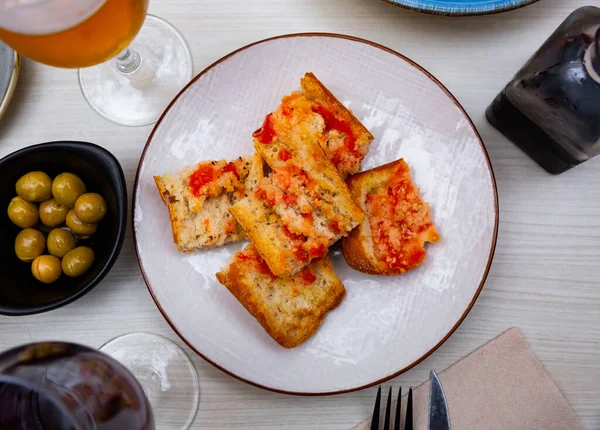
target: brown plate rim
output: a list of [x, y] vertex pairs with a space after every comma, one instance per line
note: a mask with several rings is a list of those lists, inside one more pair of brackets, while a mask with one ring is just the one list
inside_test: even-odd
[[407, 10], [415, 12], [424, 13], [430, 15], [440, 16], [457, 17], [482, 16], [493, 15], [523, 8], [532, 5], [540, 0], [529, 0], [528, 2], [511, 6], [499, 8], [494, 10], [478, 12], [458, 12], [454, 13], [448, 12], [430, 10], [422, 8], [414, 7], [398, 3], [393, 0], [381, 0], [394, 6]]
[[456, 330], [464, 320], [474, 305], [481, 292], [489, 273], [497, 244], [499, 221], [499, 207], [497, 186], [495, 177], [489, 156], [482, 139], [473, 122], [466, 111], [448, 89], [436, 78], [432, 74], [415, 62], [395, 51], [377, 43], [356, 37], [342, 34], [309, 32], [288, 34], [267, 38], [247, 45], [228, 54], [211, 64], [191, 80], [177, 95], [167, 107], [158, 120], [148, 138], [142, 152], [136, 173], [132, 197], [132, 214], [135, 214], [136, 203], [141, 167], [150, 143], [156, 131], [167, 113], [185, 91], [211, 69], [240, 52], [256, 45], [279, 39], [301, 37], [318, 37], [339, 38], [369, 45], [385, 51], [402, 59], [428, 76], [457, 106], [463, 113], [468, 120], [478, 139], [486, 159], [493, 186], [494, 197], [495, 219], [493, 235], [488, 262], [478, 288], [464, 313], [458, 321], [438, 343], [421, 357], [409, 365], [383, 378], [361, 386], [341, 390], [326, 392], [299, 392], [289, 391], [262, 385], [239, 376], [211, 360], [194, 347], [179, 331], [163, 310], [152, 289], [148, 280], [140, 257], [135, 226], [135, 216], [132, 216], [132, 231], [136, 255], [143, 279], [154, 302], [166, 321], [187, 346], [206, 361], [225, 373], [241, 381], [253, 386], [277, 393], [302, 396], [324, 396], [342, 394], [362, 390], [382, 383], [398, 376], [414, 367], [435, 352]]
[[7, 110], [16, 88], [21, 66], [21, 61], [20, 56], [17, 52], [13, 50], [13, 54], [14, 62], [12, 73], [9, 85], [5, 94], [0, 100], [0, 121]]

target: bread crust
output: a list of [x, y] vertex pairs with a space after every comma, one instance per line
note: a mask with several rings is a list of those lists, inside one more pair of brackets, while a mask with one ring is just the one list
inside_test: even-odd
[[163, 181], [160, 176], [153, 176], [154, 180], [156, 184], [160, 195], [163, 202], [167, 208], [172, 229], [172, 235], [174, 243], [178, 246], [178, 248], [181, 252], [185, 252], [185, 250], [182, 250], [179, 244], [180, 243], [179, 236], [179, 231], [180, 221], [175, 210], [173, 206], [169, 201], [169, 194], [166, 189]]
[[348, 265], [354, 269], [363, 273], [375, 275], [394, 275], [385, 264], [376, 259], [372, 253], [367, 249], [367, 240], [363, 232], [362, 224], [350, 233], [348, 237], [342, 239], [341, 244], [342, 252]]
[[[423, 261], [400, 268], [393, 268], [388, 264], [377, 257], [373, 248], [373, 242], [371, 238], [370, 213], [369, 206], [366, 200], [366, 194], [378, 184], [387, 183], [401, 168], [406, 172], [406, 176], [410, 181], [410, 169], [403, 159], [399, 160], [347, 177], [346, 181], [350, 189], [352, 196], [361, 206], [367, 215], [366, 219], [345, 238], [343, 238], [341, 244], [344, 257], [348, 265], [358, 271], [369, 274], [390, 276], [404, 273], [420, 265]], [[416, 234], [423, 250], [425, 242], [437, 242], [441, 239], [435, 227], [431, 222], [428, 210], [426, 220], [432, 224], [423, 231]], [[428, 208], [427, 203], [422, 202], [419, 197], [420, 203]]]
[[[309, 285], [303, 285], [302, 274], [284, 278], [269, 277], [257, 275], [255, 262], [240, 259], [239, 255], [257, 252], [250, 245], [235, 256], [229, 266], [216, 274], [218, 281], [223, 284], [276, 342], [284, 348], [294, 348], [306, 341], [319, 329], [328, 312], [338, 307], [345, 297], [346, 290], [333, 271], [332, 264], [328, 257], [315, 261], [307, 267], [315, 274], [315, 281]], [[267, 301], [263, 291], [270, 288], [277, 289], [279, 300]]]
[[165, 188], [164, 183], [161, 177], [159, 176], [153, 176], [153, 177], [161, 198], [163, 202], [163, 204], [167, 205], [167, 201], [168, 193]]

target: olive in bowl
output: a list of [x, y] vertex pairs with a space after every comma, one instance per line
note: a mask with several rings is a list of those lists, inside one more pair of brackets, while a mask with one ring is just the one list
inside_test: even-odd
[[75, 248], [76, 244], [76, 238], [71, 231], [57, 228], [53, 230], [48, 234], [47, 241], [47, 247], [49, 254], [57, 257], [61, 259], [70, 251]]
[[7, 212], [9, 218], [16, 226], [23, 228], [30, 228], [36, 226], [40, 220], [38, 205], [27, 201], [21, 197], [17, 196], [10, 201]]
[[56, 282], [60, 278], [62, 273], [61, 266], [61, 260], [53, 255], [39, 255], [32, 263], [31, 270], [35, 279], [45, 284], [50, 284]]
[[[0, 212], [0, 297], [0, 315], [26, 315], [48, 311], [68, 304], [83, 296], [98, 284], [111, 269], [119, 254], [125, 237], [127, 214], [127, 194], [123, 171], [118, 161], [111, 153], [99, 146], [83, 142], [53, 142], [27, 147], [0, 159], [0, 203], [5, 209]], [[38, 274], [43, 280], [35, 279], [34, 264], [21, 262], [15, 253], [15, 240], [23, 228], [12, 222], [7, 209], [15, 195], [15, 183], [29, 172], [45, 172], [52, 182], [62, 173], [68, 172], [80, 178], [85, 187], [85, 191], [78, 190], [65, 201], [60, 202], [52, 192], [52, 183], [46, 201], [53, 198], [67, 209], [72, 210], [77, 199], [87, 192], [100, 194], [104, 198], [106, 205], [106, 214], [98, 224], [95, 233], [87, 238], [78, 237], [74, 248], [84, 246], [94, 250], [94, 259], [89, 269], [81, 276], [74, 278], [63, 274], [51, 284], [45, 283], [52, 280], [52, 269], [56, 268], [56, 260], [52, 258], [38, 259]], [[62, 258], [68, 254], [71, 244], [61, 242], [54, 248], [54, 238], [50, 244], [46, 237], [46, 244], [51, 247], [43, 252], [42, 257], [55, 257], [60, 262], [60, 257], [51, 254], [50, 249], [56, 254], [65, 253]], [[52, 227], [48, 226], [45, 232], [50, 238]], [[62, 233], [55, 233], [51, 236], [62, 235]]]
[[51, 190], [52, 194], [58, 203], [67, 207], [68, 208], [73, 208], [77, 199], [86, 192], [87, 188], [80, 176], [70, 172], [64, 172], [56, 176], [52, 183]]
[[42, 202], [51, 198], [52, 194], [52, 181], [48, 174], [42, 171], [32, 171], [25, 174], [18, 179], [15, 186], [17, 195], [29, 202]]
[[66, 206], [59, 203], [54, 198], [45, 201], [40, 204], [39, 209], [39, 217], [42, 224], [48, 227], [55, 227], [65, 223], [67, 214], [69, 209]]
[[86, 246], [82, 246], [71, 250], [63, 258], [61, 264], [62, 270], [64, 274], [70, 277], [78, 277], [83, 275], [90, 268], [94, 261], [95, 255], [92, 249]]
[[104, 199], [100, 194], [94, 193], [85, 193], [78, 198], [75, 203], [74, 209], [73, 209], [78, 219], [85, 223], [99, 223], [106, 214], [106, 203]]
[[86, 223], [80, 220], [75, 213], [72, 208], [68, 213], [66, 217], [66, 225], [73, 233], [84, 236], [88, 236], [93, 235], [96, 231], [99, 225], [92, 223]]
[[14, 251], [17, 258], [24, 262], [32, 262], [37, 257], [43, 254], [46, 244], [45, 236], [38, 230], [32, 228], [28, 228], [21, 231], [17, 236], [14, 242]]

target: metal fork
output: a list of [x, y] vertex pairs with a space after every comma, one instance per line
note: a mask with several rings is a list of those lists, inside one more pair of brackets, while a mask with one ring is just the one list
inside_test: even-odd
[[[379, 417], [381, 406], [381, 387], [380, 385], [377, 394], [370, 430], [379, 430]], [[413, 430], [412, 392], [412, 387], [409, 390], [407, 401], [407, 406], [404, 430]], [[390, 387], [387, 402], [383, 430], [390, 430], [391, 421], [390, 420], [392, 396], [392, 387]], [[401, 406], [402, 388], [399, 386], [394, 422], [394, 430], [400, 430], [400, 420]]]

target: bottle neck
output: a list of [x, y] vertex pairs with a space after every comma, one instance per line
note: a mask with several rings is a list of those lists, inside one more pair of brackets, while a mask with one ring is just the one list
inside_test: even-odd
[[586, 53], [585, 58], [585, 65], [588, 72], [591, 78], [600, 84], [600, 28], [598, 28], [593, 41], [590, 45]]
[[600, 28], [599, 28], [596, 33], [594, 41], [592, 45], [592, 49], [591, 60], [592, 66], [599, 75], [600, 75]]

